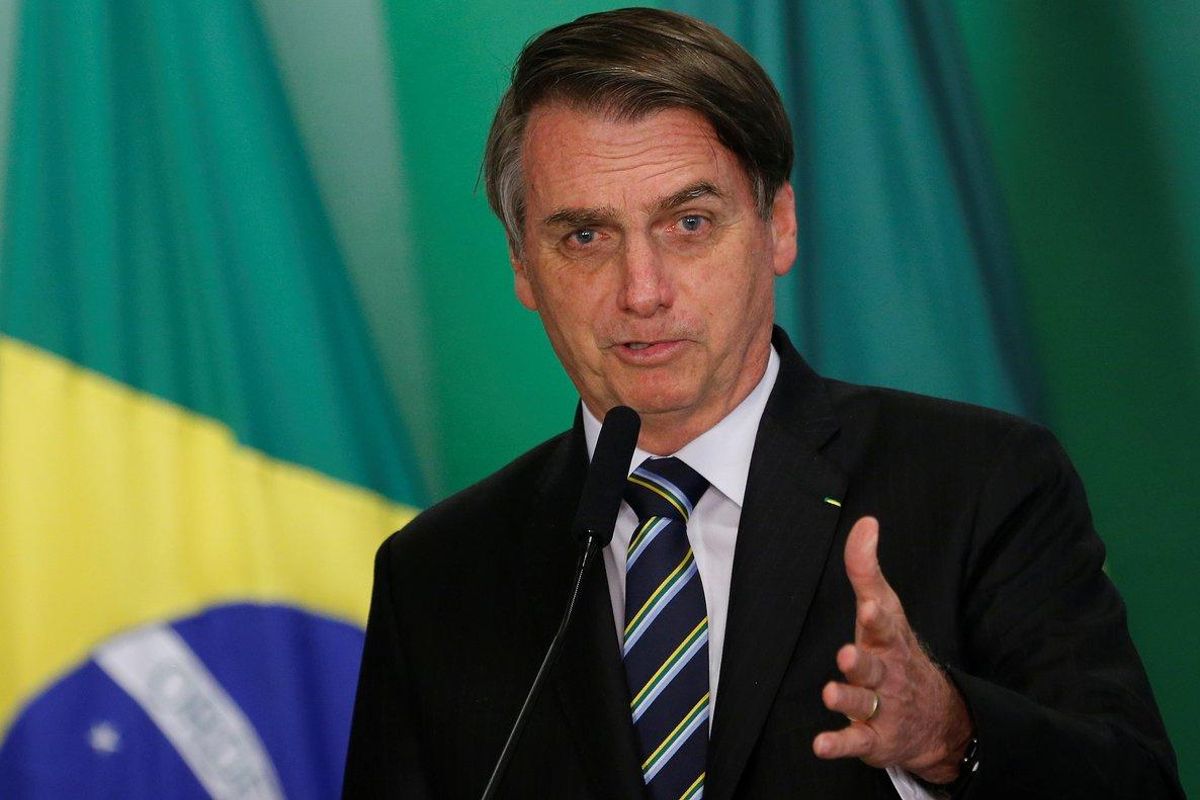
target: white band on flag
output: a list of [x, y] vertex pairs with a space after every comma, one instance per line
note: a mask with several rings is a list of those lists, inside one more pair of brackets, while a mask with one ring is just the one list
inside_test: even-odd
[[111, 639], [96, 650], [95, 660], [104, 671], [141, 706], [175, 748], [214, 800], [280, 800], [284, 797], [274, 766], [251, 723], [186, 643], [172, 628], [161, 625], [149, 625]]

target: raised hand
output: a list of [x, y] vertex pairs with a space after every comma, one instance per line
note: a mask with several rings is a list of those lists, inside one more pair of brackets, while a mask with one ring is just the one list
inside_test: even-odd
[[856, 757], [875, 767], [899, 767], [930, 783], [949, 783], [957, 777], [959, 765], [971, 735], [971, 722], [963, 700], [945, 674], [930, 659], [910, 627], [899, 599], [884, 577], [877, 558], [879, 523], [875, 518], [863, 516], [851, 529], [844, 552], [845, 569], [857, 599], [855, 641], [840, 648], [835, 660], [846, 681], [827, 683], [821, 694], [826, 707], [847, 717], [851, 723], [841, 730], [822, 732], [812, 742], [816, 756], [826, 759]]

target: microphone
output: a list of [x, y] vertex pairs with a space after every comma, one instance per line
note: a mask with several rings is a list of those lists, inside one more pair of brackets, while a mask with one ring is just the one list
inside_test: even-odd
[[628, 469], [640, 429], [640, 416], [628, 406], [616, 406], [606, 414], [591, 461], [572, 530], [585, 546], [590, 538], [595, 538], [598, 548], [606, 546], [611, 540], [628, 473]]
[[565, 633], [573, 616], [585, 576], [598, 551], [610, 542], [628, 474], [628, 470], [640, 428], [640, 416], [628, 406], [616, 406], [606, 414], [596, 445], [571, 529], [584, 545], [574, 577], [572, 590], [563, 616], [514, 723], [482, 796], [482, 800], [490, 800], [494, 797], [542, 685], [557, 659]]

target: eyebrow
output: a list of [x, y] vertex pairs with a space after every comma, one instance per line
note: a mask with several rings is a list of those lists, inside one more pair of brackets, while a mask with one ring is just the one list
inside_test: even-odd
[[[612, 223], [620, 216], [614, 207], [605, 206], [592, 208], [580, 207], [558, 209], [543, 219], [543, 225], [551, 227], [568, 227], [577, 228], [598, 226]], [[698, 181], [660, 199], [652, 205], [655, 213], [660, 213], [677, 207], [702, 197], [725, 198], [725, 194], [708, 181]]]
[[555, 211], [543, 220], [543, 224], [547, 226], [590, 227], [610, 223], [616, 219], [618, 215], [616, 209], [609, 207], [601, 207], [597, 208], [562, 208]]
[[706, 181], [698, 181], [658, 201], [655, 207], [656, 212], [661, 212], [669, 210], [703, 197], [714, 197], [718, 199], [724, 199], [725, 195], [714, 185]]

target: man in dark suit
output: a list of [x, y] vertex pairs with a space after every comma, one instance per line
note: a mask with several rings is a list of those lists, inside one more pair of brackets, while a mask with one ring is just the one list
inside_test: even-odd
[[[667, 12], [636, 9], [593, 15], [547, 32], [524, 48], [493, 125], [484, 164], [490, 201], [507, 228], [518, 299], [536, 312], [582, 400], [574, 427], [419, 517], [380, 548], [344, 789], [347, 797], [478, 797], [568, 598], [578, 545], [568, 534], [602, 416], [615, 405], [630, 405], [643, 420], [626, 497], [603, 566], [585, 577], [579, 614], [500, 787], [505, 797], [904, 797], [1181, 797], [1172, 753], [1124, 621], [1123, 604], [1102, 571], [1103, 547], [1093, 531], [1081, 485], [1060, 447], [1045, 430], [994, 411], [820, 379], [773, 326], [773, 278], [790, 270], [796, 251], [790, 129], [776, 93], [760, 67], [732, 41], [702, 23]], [[675, 508], [643, 513], [637, 492], [648, 489]], [[642, 587], [660, 555], [678, 567]], [[637, 659], [652, 651], [657, 670], [639, 674]]]

